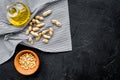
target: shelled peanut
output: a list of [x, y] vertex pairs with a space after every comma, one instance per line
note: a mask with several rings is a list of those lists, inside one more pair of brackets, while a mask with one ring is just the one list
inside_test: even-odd
[[21, 55], [19, 59], [20, 66], [24, 69], [26, 69], [26, 70], [34, 68], [36, 65], [36, 59], [33, 55], [29, 53], [24, 53], [26, 54]]

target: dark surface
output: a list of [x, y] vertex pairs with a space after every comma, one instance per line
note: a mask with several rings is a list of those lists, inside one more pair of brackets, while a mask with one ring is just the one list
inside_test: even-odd
[[21, 45], [18, 45], [17, 49], [15, 54], [21, 50], [26, 49], [30, 49], [36, 52], [39, 56], [41, 60], [41, 66], [37, 72], [34, 75], [30, 76], [23, 76], [18, 73], [15, 69], [13, 65], [14, 56], [7, 62], [0, 66], [0, 80], [120, 80], [120, 68], [119, 70], [120, 64], [120, 40], [119, 42], [120, 36], [120, 0], [69, 0], [70, 17], [71, 25], [71, 30], [73, 47], [73, 51], [69, 52], [65, 52], [54, 54], [45, 53], [35, 49], [26, 47]]

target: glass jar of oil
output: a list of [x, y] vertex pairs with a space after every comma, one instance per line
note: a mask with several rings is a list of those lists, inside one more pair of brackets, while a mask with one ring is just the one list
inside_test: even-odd
[[23, 3], [19, 2], [15, 2], [17, 3], [14, 3], [10, 5], [7, 6], [7, 17], [10, 23], [15, 26], [18, 27], [22, 27], [26, 25], [30, 19], [30, 10], [28, 6]]

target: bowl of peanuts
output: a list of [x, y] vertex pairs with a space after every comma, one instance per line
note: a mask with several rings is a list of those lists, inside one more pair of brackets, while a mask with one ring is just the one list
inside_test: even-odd
[[35, 73], [38, 69], [40, 65], [40, 61], [39, 58], [36, 53], [30, 50], [23, 50], [19, 52], [15, 57], [14, 61], [14, 65], [16, 69], [20, 74], [25, 75], [31, 75]]

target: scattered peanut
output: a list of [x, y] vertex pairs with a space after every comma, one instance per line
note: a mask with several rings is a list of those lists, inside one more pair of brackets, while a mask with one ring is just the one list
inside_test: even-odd
[[38, 27], [34, 27], [32, 30], [35, 32], [39, 31], [41, 29]]
[[44, 18], [40, 16], [36, 16], [35, 19], [42, 21], [44, 20]]
[[36, 37], [36, 41], [39, 41], [42, 35], [42, 33], [39, 33], [39, 36]]
[[45, 24], [45, 23], [40, 23], [35, 26], [40, 28], [46, 25]]
[[56, 24], [57, 20], [53, 19], [52, 22], [54, 24]]
[[33, 55], [29, 53], [24, 53], [26, 54], [21, 55], [19, 59], [19, 63], [22, 68], [27, 70], [30, 69], [34, 68], [36, 65], [36, 59]]
[[39, 24], [41, 22], [39, 20], [35, 20], [36, 24]]
[[31, 21], [29, 25], [32, 26], [33, 26], [33, 23]]
[[32, 26], [29, 26], [28, 30], [31, 31], [32, 30]]
[[29, 35], [30, 31], [27, 29], [25, 34], [28, 35]]
[[43, 12], [42, 16], [46, 17], [47, 16], [51, 14], [52, 12], [52, 10], [48, 10], [44, 12]]
[[52, 37], [54, 33], [55, 32], [49, 31], [50, 38], [51, 37]]
[[39, 36], [38, 33], [37, 33], [33, 31], [30, 32], [32, 36], [33, 35], [35, 37]]
[[54, 29], [53, 28], [49, 28], [50, 31], [53, 32], [54, 32]]
[[46, 44], [50, 41], [47, 39], [43, 39], [43, 43], [47, 43]]
[[60, 22], [56, 22], [56, 26], [61, 27], [62, 25]]
[[46, 39], [50, 39], [52, 37], [49, 36], [44, 34], [43, 37]]
[[30, 36], [28, 40], [31, 44], [34, 44], [33, 40]]
[[49, 28], [49, 35], [52, 37], [54, 33], [54, 29], [53, 28]]
[[44, 30], [43, 32], [42, 30], [42, 35], [43, 35], [49, 32], [49, 30]]
[[57, 20], [53, 19], [52, 22], [54, 24], [58, 27], [61, 27], [63, 25]]
[[37, 21], [34, 19], [32, 19], [32, 23], [35, 23]]

